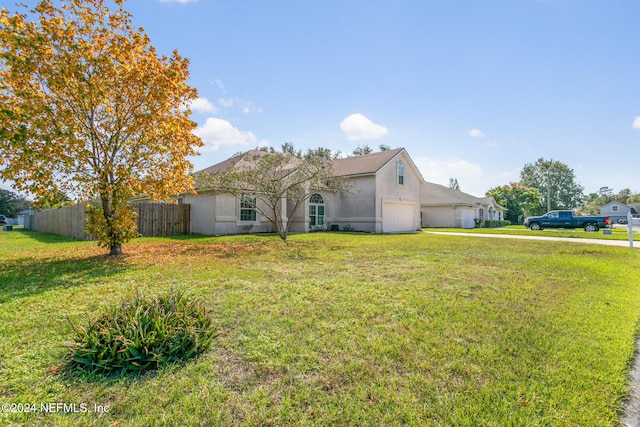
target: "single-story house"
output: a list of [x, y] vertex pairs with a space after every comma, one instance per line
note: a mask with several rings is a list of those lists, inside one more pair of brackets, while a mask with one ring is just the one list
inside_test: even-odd
[[626, 221], [627, 219], [627, 215], [629, 212], [633, 215], [636, 216], [640, 214], [640, 203], [625, 204], [617, 201], [613, 201], [601, 206], [600, 211], [600, 216], [608, 216], [613, 224], [617, 223], [621, 220]]
[[486, 197], [480, 198], [442, 185], [426, 182], [421, 189], [421, 207], [422, 227], [473, 228], [480, 225], [487, 220], [503, 220], [506, 209], [496, 203], [493, 197]]
[[[420, 230], [421, 189], [425, 181], [405, 149], [400, 148], [365, 155], [333, 160], [333, 170], [336, 175], [347, 178], [352, 186], [351, 191], [347, 192], [312, 194], [303, 208], [297, 210], [292, 221], [291, 232], [306, 232], [316, 229], [349, 230], [372, 232], [407, 232]], [[197, 194], [183, 194], [176, 198], [179, 202], [191, 204], [191, 232], [195, 234], [213, 235], [234, 234], [253, 232], [275, 232], [272, 224], [239, 198], [232, 195], [196, 188]], [[204, 172], [213, 172], [232, 167], [233, 161], [229, 159], [205, 169]]]

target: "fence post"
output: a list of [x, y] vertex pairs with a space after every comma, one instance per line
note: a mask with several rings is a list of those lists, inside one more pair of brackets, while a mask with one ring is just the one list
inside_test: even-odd
[[627, 222], [628, 228], [629, 242], [630, 248], [633, 248], [633, 227], [634, 219], [630, 211], [627, 214]]

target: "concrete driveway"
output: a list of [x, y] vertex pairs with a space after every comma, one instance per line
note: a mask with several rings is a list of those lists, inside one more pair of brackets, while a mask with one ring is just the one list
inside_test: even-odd
[[[537, 236], [515, 235], [490, 234], [455, 232], [448, 232], [426, 231], [422, 231], [429, 234], [450, 235], [476, 237], [485, 237], [503, 239], [519, 239], [528, 240], [551, 241], [562, 241], [576, 243], [582, 243], [595, 244], [609, 246], [630, 247], [630, 244], [628, 240], [612, 240], [580, 238], [569, 238], [551, 237]], [[633, 248], [636, 249], [640, 248], [640, 236], [634, 236]]]

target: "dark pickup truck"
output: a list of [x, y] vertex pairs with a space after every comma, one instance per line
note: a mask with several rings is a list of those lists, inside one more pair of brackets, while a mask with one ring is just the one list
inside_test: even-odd
[[602, 228], [607, 228], [610, 224], [609, 217], [599, 216], [574, 216], [573, 211], [567, 210], [555, 210], [538, 217], [527, 217], [524, 222], [524, 226], [533, 230], [541, 230], [545, 228], [583, 228], [588, 232], [595, 232]]

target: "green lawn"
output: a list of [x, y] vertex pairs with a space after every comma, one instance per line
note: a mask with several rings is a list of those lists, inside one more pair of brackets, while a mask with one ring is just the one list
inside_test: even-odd
[[[627, 228], [618, 227], [611, 229], [612, 234], [603, 235], [603, 228], [597, 232], [586, 232], [581, 229], [547, 229], [536, 231], [530, 230], [522, 226], [513, 225], [508, 227], [491, 229], [492, 228], [475, 228], [471, 229], [451, 228], [425, 228], [425, 231], [448, 232], [460, 232], [478, 234], [499, 234], [514, 235], [535, 236], [550, 237], [577, 238], [611, 240], [624, 240], [628, 241], [629, 237]], [[634, 245], [640, 244], [640, 234], [634, 230]]]
[[[573, 243], [483, 239], [425, 234], [389, 235], [322, 233], [291, 236], [287, 245], [274, 236], [147, 238], [125, 245], [122, 259], [105, 257], [96, 245], [32, 232], [0, 232], [0, 403], [36, 404], [35, 414], [0, 413], [0, 425], [85, 425], [104, 426], [199, 425], [222, 426], [346, 425], [361, 426], [615, 426], [628, 387], [626, 377], [631, 364], [640, 315], [640, 250]], [[139, 289], [150, 296], [178, 286], [197, 294], [210, 309], [220, 334], [210, 351], [190, 362], [139, 377], [102, 378], [69, 377], [62, 374], [67, 351], [63, 344], [73, 338], [70, 322], [83, 324], [109, 306], [133, 296]], [[81, 413], [42, 413], [41, 403], [74, 403]], [[109, 410], [93, 412], [96, 404]]]

